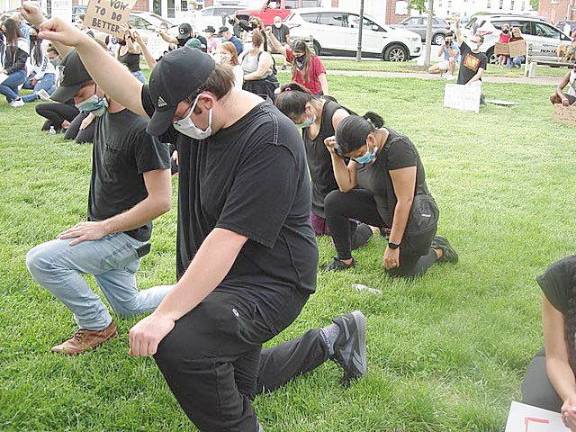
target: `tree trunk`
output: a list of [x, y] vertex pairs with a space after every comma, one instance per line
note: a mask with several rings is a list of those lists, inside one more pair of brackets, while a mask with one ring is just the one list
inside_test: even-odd
[[428, 14], [426, 35], [425, 50], [425, 58], [424, 65], [426, 68], [430, 67], [431, 61], [431, 55], [432, 35], [433, 37], [432, 30], [433, 18], [434, 14], [433, 12], [434, 4], [434, 0], [428, 0]]

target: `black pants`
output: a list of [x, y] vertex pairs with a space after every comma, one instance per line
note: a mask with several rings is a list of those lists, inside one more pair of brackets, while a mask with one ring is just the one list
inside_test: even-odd
[[93, 121], [89, 126], [82, 130], [80, 128], [82, 121], [90, 114], [88, 113], [80, 112], [70, 123], [70, 125], [65, 134], [64, 138], [68, 140], [75, 140], [77, 144], [86, 143], [93, 143], [96, 120]]
[[555, 412], [560, 412], [563, 402], [552, 385], [548, 377], [546, 369], [546, 362], [544, 348], [535, 355], [529, 366], [522, 385], [522, 403]]
[[321, 339], [319, 330], [310, 330], [302, 338], [262, 351], [262, 344], [273, 337], [289, 325], [298, 316], [309, 296], [288, 288], [281, 292], [270, 293], [264, 298], [250, 298], [250, 294], [259, 289], [240, 287], [220, 286], [193, 310], [177, 321], [175, 328], [160, 344], [155, 359], [170, 388], [190, 420], [203, 432], [258, 432], [258, 421], [250, 400], [257, 394], [276, 389], [296, 377], [313, 369], [328, 359], [327, 349]]
[[[337, 190], [329, 193], [325, 199], [325, 210], [326, 220], [332, 236], [339, 259], [344, 260], [352, 258], [351, 251], [351, 236], [349, 219], [354, 219], [372, 226], [381, 227], [387, 226], [380, 215], [372, 193], [363, 189], [355, 189], [346, 193]], [[393, 277], [413, 277], [422, 275], [437, 261], [437, 255], [430, 246], [436, 232], [432, 232], [415, 238], [410, 238], [406, 236], [402, 243], [418, 245], [418, 250], [422, 250], [422, 244], [427, 252], [423, 255], [415, 252], [411, 246], [400, 246], [400, 266], [386, 272]]]
[[51, 126], [57, 131], [62, 130], [62, 124], [65, 120], [71, 123], [79, 113], [79, 111], [75, 106], [61, 103], [43, 103], [35, 106], [36, 113], [47, 119], [42, 128], [42, 130], [49, 130]]

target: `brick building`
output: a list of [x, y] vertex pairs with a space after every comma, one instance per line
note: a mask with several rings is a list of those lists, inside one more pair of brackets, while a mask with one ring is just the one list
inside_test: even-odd
[[576, 20], [576, 0], [540, 0], [538, 12], [540, 16], [546, 17], [550, 22], [555, 24], [564, 20]]

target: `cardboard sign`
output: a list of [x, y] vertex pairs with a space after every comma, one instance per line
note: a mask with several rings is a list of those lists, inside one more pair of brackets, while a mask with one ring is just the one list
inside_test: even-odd
[[510, 57], [515, 57], [526, 56], [527, 50], [526, 40], [519, 40], [517, 41], [511, 42], [508, 44], [509, 48]]
[[560, 414], [558, 413], [542, 409], [516, 402], [512, 402], [505, 432], [570, 432], [570, 430], [564, 426]]
[[444, 107], [465, 111], [479, 113], [480, 109], [481, 85], [467, 85], [449, 84], [445, 86]]
[[128, 18], [134, 5], [136, 0], [90, 0], [87, 9], [84, 22], [87, 27], [115, 36], [116, 38], [123, 39], [124, 33], [128, 27]]
[[494, 53], [499, 56], [500, 55], [504, 55], [508, 56], [510, 55], [509, 44], [507, 43], [503, 43], [497, 42], [495, 45], [494, 49]]

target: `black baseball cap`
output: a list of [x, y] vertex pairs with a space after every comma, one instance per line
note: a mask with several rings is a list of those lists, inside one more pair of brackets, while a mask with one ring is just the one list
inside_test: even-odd
[[219, 34], [221, 34], [229, 31], [229, 28], [225, 26], [223, 26], [219, 28]]
[[212, 26], [207, 26], [205, 30], [204, 28], [204, 33], [216, 33], [216, 31], [214, 27]]
[[178, 30], [179, 34], [177, 35], [177, 39], [186, 39], [191, 37], [192, 33], [192, 26], [188, 23], [183, 23], [179, 25]]
[[215, 62], [211, 56], [195, 48], [183, 47], [168, 53], [160, 60], [152, 71], [149, 83], [150, 96], [155, 107], [155, 111], [148, 125], [147, 132], [154, 136], [158, 136], [164, 133], [172, 123], [178, 103], [198, 92], [215, 68]]
[[59, 85], [55, 92], [51, 95], [51, 100], [62, 103], [65, 103], [74, 97], [84, 83], [92, 80], [92, 78], [87, 71], [83, 64], [77, 51], [73, 49], [66, 55], [59, 66], [60, 72], [60, 76]]

